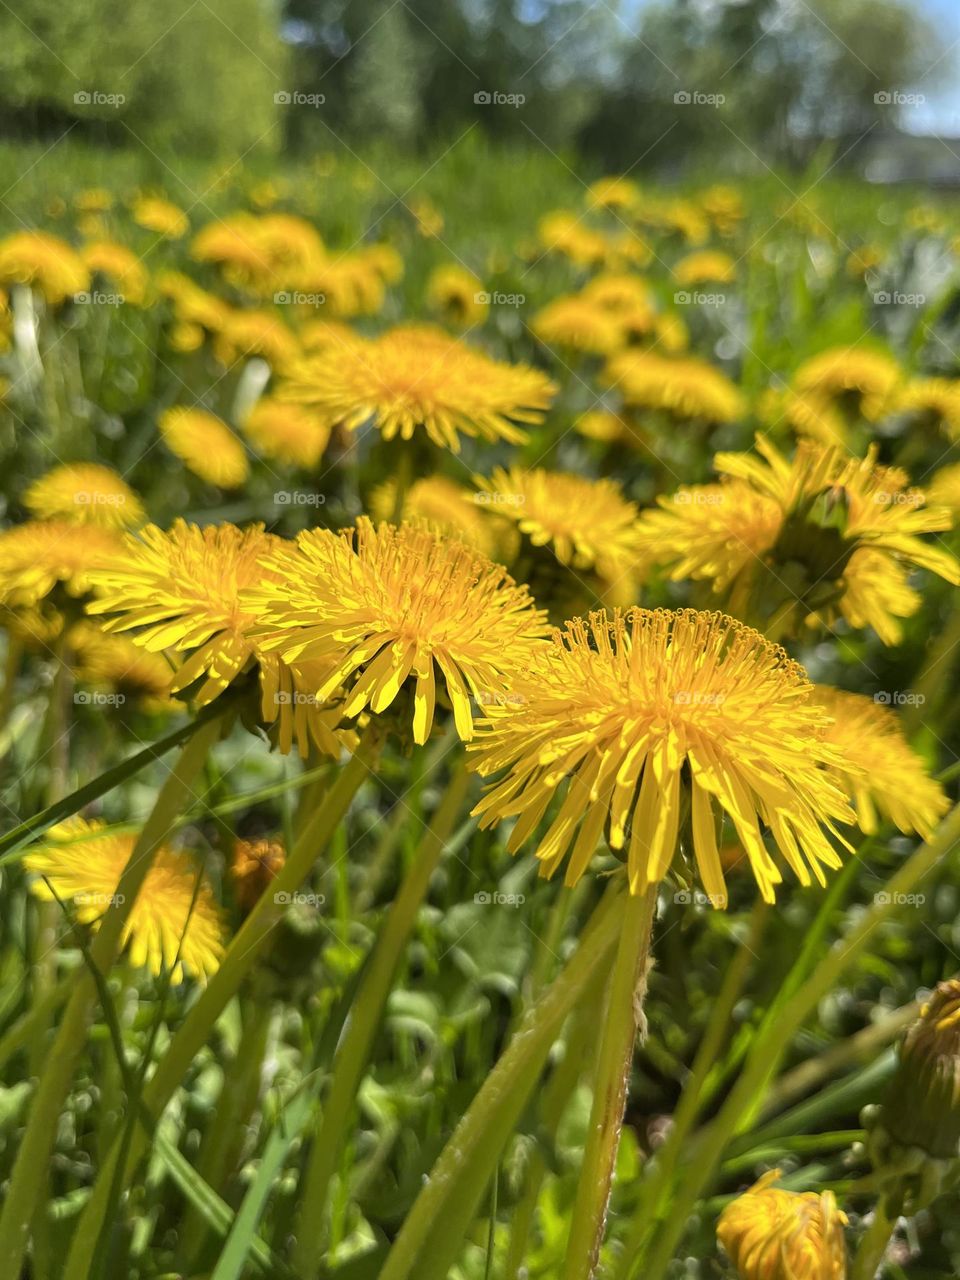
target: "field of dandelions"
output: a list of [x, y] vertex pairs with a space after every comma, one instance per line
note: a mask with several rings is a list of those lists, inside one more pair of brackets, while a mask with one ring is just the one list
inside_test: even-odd
[[472, 148], [422, 171], [323, 154], [293, 171], [144, 175], [80, 149], [66, 153], [55, 192], [27, 163], [0, 216], [0, 650], [4, 667], [0, 716], [0, 1275], [5, 1280], [574, 1280], [934, 1278], [960, 1270], [960, 929], [958, 921], [960, 582], [960, 218], [945, 199], [836, 181], [662, 184], [612, 175], [584, 185], [560, 161]]

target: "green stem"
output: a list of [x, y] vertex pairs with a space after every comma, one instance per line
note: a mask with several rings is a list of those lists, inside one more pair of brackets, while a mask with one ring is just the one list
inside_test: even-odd
[[[300, 834], [284, 866], [236, 934], [220, 966], [187, 1015], [142, 1094], [145, 1107], [157, 1118], [177, 1089], [195, 1056], [206, 1044], [221, 1013], [261, 955], [282, 912], [284, 899], [298, 890], [345, 815], [358, 788], [371, 771], [381, 745], [382, 729], [373, 719], [355, 753], [342, 769]], [[77, 1227], [62, 1280], [85, 1280], [108, 1205], [115, 1167], [120, 1155], [120, 1146], [116, 1143], [109, 1159], [105, 1161]], [[141, 1128], [129, 1152], [122, 1178], [125, 1186], [147, 1147], [147, 1137]]]
[[573, 1212], [563, 1272], [564, 1280], [589, 1280], [595, 1273], [605, 1230], [607, 1212], [622, 1129], [628, 1085], [638, 1031], [641, 1025], [652, 925], [658, 885], [651, 885], [640, 895], [630, 895], [619, 940], [616, 959], [610, 981], [595, 1080], [591, 1113]]
[[397, 896], [390, 909], [350, 1010], [349, 1020], [337, 1050], [331, 1083], [323, 1106], [322, 1123], [312, 1144], [302, 1191], [293, 1262], [294, 1269], [306, 1278], [317, 1273], [323, 1254], [328, 1190], [352, 1119], [356, 1095], [368, 1061], [374, 1038], [404, 949], [414, 927], [431, 878], [462, 807], [471, 780], [462, 759], [455, 768], [443, 798], [421, 840]]
[[595, 911], [573, 957], [532, 1008], [471, 1104], [439, 1157], [405, 1221], [378, 1280], [445, 1280], [456, 1257], [509, 1137], [513, 1131], [542, 1072], [546, 1059], [567, 1017], [613, 951], [622, 926], [626, 894], [606, 895]]
[[874, 1280], [882, 1262], [896, 1225], [896, 1219], [891, 1220], [886, 1213], [882, 1198], [877, 1204], [872, 1223], [861, 1240], [852, 1265], [850, 1280]]
[[[88, 1019], [96, 999], [96, 987], [87, 970], [77, 972], [76, 982], [46, 1060], [11, 1176], [0, 1221], [0, 1276], [19, 1276], [29, 1234], [30, 1223], [54, 1147], [61, 1108], [69, 1092], [76, 1065], [86, 1043]], [[100, 973], [106, 973], [120, 951], [124, 927], [155, 856], [178, 814], [192, 796], [192, 784], [220, 730], [219, 721], [212, 720], [188, 742], [164, 784], [120, 878], [113, 903], [102, 918], [90, 954]]]
[[649, 1168], [650, 1179], [642, 1188], [631, 1231], [623, 1251], [623, 1259], [627, 1265], [641, 1251], [652, 1221], [660, 1211], [669, 1190], [678, 1161], [703, 1104], [703, 1094], [707, 1079], [725, 1040], [734, 1008], [739, 998], [751, 961], [755, 959], [763, 929], [770, 917], [767, 905], [759, 897], [752, 911], [748, 933], [729, 964], [711, 1010], [711, 1014], [674, 1116], [669, 1135]]
[[719, 1113], [694, 1148], [695, 1158], [687, 1165], [684, 1178], [670, 1205], [669, 1218], [661, 1223], [661, 1232], [648, 1261], [641, 1256], [635, 1257], [632, 1275], [642, 1275], [644, 1280], [662, 1280], [699, 1198], [714, 1176], [729, 1140], [742, 1128], [744, 1117], [759, 1110], [769, 1078], [771, 1061], [777, 1060], [808, 1016], [862, 952], [874, 930], [897, 911], [899, 903], [918, 886], [938, 862], [954, 850], [960, 837], [960, 804], [943, 820], [932, 840], [920, 846], [887, 884], [886, 901], [873, 903], [847, 935], [828, 952], [804, 984], [784, 1003], [774, 1024], [755, 1041], [741, 1073]]

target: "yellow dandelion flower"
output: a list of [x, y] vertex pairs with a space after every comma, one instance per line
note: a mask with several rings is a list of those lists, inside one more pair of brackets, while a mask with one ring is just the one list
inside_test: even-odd
[[[161, 846], [131, 910], [122, 935], [122, 945], [129, 946], [132, 965], [149, 969], [155, 976], [172, 969], [172, 981], [181, 982], [186, 972], [203, 983], [217, 970], [224, 950], [224, 930], [220, 911], [206, 877], [190, 857]], [[30, 887], [41, 900], [72, 903], [77, 921], [94, 926], [114, 901], [122, 873], [135, 847], [135, 835], [114, 835], [103, 829], [105, 824], [74, 817], [49, 829], [44, 843], [25, 856], [25, 867], [39, 878]]]
[[409, 202], [408, 207], [415, 220], [418, 233], [425, 238], [429, 239], [438, 237], [443, 231], [445, 223], [442, 214], [428, 197], [422, 196]]
[[192, 700], [201, 708], [222, 695], [234, 680], [256, 665], [260, 684], [262, 720], [271, 725], [279, 719], [279, 746], [286, 753], [295, 739], [304, 757], [311, 741], [326, 754], [339, 755], [340, 741], [333, 735], [341, 714], [335, 706], [322, 706], [306, 687], [316, 674], [301, 663], [295, 668], [260, 648], [253, 635], [259, 620], [241, 598], [245, 589], [269, 579], [268, 562], [284, 544], [282, 539], [264, 532], [262, 524], [242, 530], [230, 524], [200, 528], [178, 518], [167, 533], [152, 524], [124, 540], [123, 556], [93, 576], [97, 598], [86, 606], [90, 614], [103, 617], [102, 626], [111, 633], [133, 632], [132, 639], [149, 653], [169, 652], [190, 655], [178, 666], [169, 688], [172, 693], [191, 691]]
[[220, 299], [204, 290], [188, 277], [179, 272], [163, 271], [155, 279], [155, 284], [160, 294], [173, 302], [178, 322], [184, 325], [191, 325], [210, 332], [220, 332], [230, 315], [230, 308]]
[[148, 274], [143, 264], [131, 250], [113, 241], [99, 240], [84, 245], [80, 250], [80, 256], [88, 271], [95, 275], [101, 275], [114, 284], [125, 302], [138, 307], [144, 302], [148, 281]]
[[348, 683], [343, 713], [355, 717], [367, 707], [376, 714], [388, 710], [409, 677], [415, 677], [413, 732], [415, 743], [426, 742], [433, 723], [438, 671], [452, 705], [457, 731], [464, 740], [472, 735], [471, 693], [480, 701], [503, 692], [510, 674], [526, 661], [531, 644], [546, 632], [542, 612], [535, 609], [526, 587], [516, 585], [505, 570], [451, 537], [414, 525], [376, 527], [362, 516], [355, 527], [336, 534], [319, 528], [299, 534], [297, 552], [284, 551], [270, 562], [272, 581], [245, 593], [246, 605], [262, 620], [266, 645], [291, 662], [309, 661], [328, 671], [315, 696], [322, 700], [343, 683]]
[[230, 867], [230, 872], [237, 901], [242, 910], [249, 912], [279, 873], [286, 861], [286, 851], [281, 841], [265, 839], [251, 840], [239, 839], [235, 842]]
[[596, 276], [583, 287], [581, 296], [600, 308], [619, 314], [633, 314], [642, 310], [654, 310], [654, 295], [646, 281], [637, 275], [611, 272]]
[[94, 525], [80, 525], [62, 520], [28, 521], [0, 533], [0, 602], [15, 609], [35, 606], [61, 582], [69, 595], [80, 596], [89, 591], [89, 574], [111, 562], [122, 548], [113, 531]]
[[892, 357], [882, 352], [848, 346], [829, 348], [808, 360], [798, 368], [793, 377], [793, 388], [801, 394], [812, 393], [820, 397], [850, 404], [869, 421], [874, 421], [891, 407], [891, 400], [903, 377], [900, 367]]
[[674, 265], [673, 274], [676, 281], [683, 285], [694, 285], [702, 283], [729, 283], [734, 281], [736, 276], [735, 263], [728, 254], [715, 250], [702, 250], [687, 255]]
[[[495, 559], [501, 540], [498, 535], [499, 522], [487, 517], [483, 503], [476, 502], [478, 495], [444, 476], [434, 475], [415, 481], [403, 495], [402, 520], [445, 532], [491, 559]], [[370, 500], [370, 511], [377, 522], [393, 521], [396, 507], [396, 483], [388, 480], [374, 491]]]
[[427, 281], [426, 298], [429, 307], [454, 326], [465, 328], [484, 322], [489, 310], [489, 295], [484, 290], [483, 282], [471, 272], [456, 264], [442, 264], [432, 271]]
[[895, 405], [897, 412], [928, 419], [938, 426], [953, 440], [960, 439], [960, 381], [943, 378], [926, 378], [909, 381], [898, 394]]
[[591, 183], [584, 198], [589, 209], [601, 208], [615, 210], [629, 210], [637, 204], [640, 198], [640, 190], [634, 182], [626, 177], [608, 176]]
[[932, 506], [944, 506], [955, 512], [960, 512], [960, 463], [955, 463], [938, 469], [933, 475], [927, 490], [928, 500]]
[[420, 429], [437, 445], [459, 453], [459, 433], [492, 441], [502, 439], [518, 444], [527, 437], [519, 425], [540, 422], [556, 389], [545, 375], [529, 367], [498, 362], [439, 331], [422, 326], [396, 328], [376, 339], [357, 339], [346, 346], [329, 349], [299, 364], [280, 391], [282, 398], [312, 405], [326, 423], [354, 431], [370, 421], [387, 441], [396, 437], [408, 440]]
[[717, 591], [732, 585], [739, 613], [753, 602], [780, 610], [785, 630], [792, 619], [830, 623], [838, 612], [854, 627], [872, 626], [885, 643], [896, 643], [900, 630], [895, 618], [909, 616], [918, 607], [919, 598], [906, 582], [907, 570], [918, 566], [960, 585], [960, 565], [950, 553], [922, 541], [920, 535], [949, 529], [953, 518], [945, 507], [928, 507], [922, 490], [908, 488], [904, 471], [877, 465], [875, 448], [863, 460], [809, 441], [801, 442], [791, 462], [766, 439], [757, 438], [757, 454], [720, 453], [714, 464], [726, 479], [717, 485], [682, 487], [674, 497], [657, 499], [661, 510], [641, 515], [641, 538], [658, 564], [671, 566], [671, 578], [711, 579]]
[[699, 419], [719, 423], [733, 422], [745, 412], [745, 403], [739, 390], [722, 372], [706, 362], [692, 357], [670, 358], [648, 351], [629, 350], [613, 356], [606, 368], [605, 375], [610, 385], [616, 387], [628, 405], [665, 411], [677, 417]]
[[568, 258], [573, 264], [583, 267], [595, 267], [604, 264], [608, 253], [608, 245], [603, 235], [585, 226], [578, 216], [564, 209], [543, 216], [538, 225], [538, 240], [545, 253], [558, 253]]
[[160, 431], [166, 445], [184, 464], [190, 471], [209, 483], [226, 488], [235, 488], [244, 483], [250, 474], [247, 456], [239, 439], [220, 419], [202, 409], [178, 406], [167, 410], [162, 414], [159, 423]]
[[357, 332], [346, 323], [334, 320], [319, 319], [306, 322], [298, 328], [296, 336], [303, 351], [309, 354], [324, 351], [331, 348], [335, 349], [358, 339]]
[[531, 326], [535, 334], [547, 345], [594, 355], [608, 355], [620, 349], [624, 344], [623, 328], [617, 315], [578, 294], [556, 298], [535, 314]]
[[394, 284], [400, 281], [404, 274], [404, 265], [402, 257], [392, 245], [385, 243], [376, 243], [365, 246], [359, 251], [360, 255], [370, 268], [382, 279], [385, 284]]
[[675, 313], [663, 313], [655, 318], [653, 334], [657, 344], [663, 351], [669, 355], [681, 354], [689, 348], [689, 333], [687, 327], [681, 318]]
[[702, 210], [712, 222], [721, 235], [728, 236], [734, 233], [745, 215], [745, 211], [742, 197], [736, 189], [718, 183], [701, 193], [698, 202]]
[[908, 744], [893, 710], [875, 699], [817, 685], [815, 698], [834, 720], [825, 737], [853, 768], [850, 778], [850, 795], [856, 809], [858, 826], [866, 833], [874, 833], [878, 827], [878, 812], [906, 834], [916, 833], [927, 839], [950, 804], [941, 786], [930, 776], [923, 760]]
[[105, 188], [90, 188], [78, 193], [73, 202], [75, 208], [82, 213], [102, 213], [107, 212], [114, 207], [114, 195]]
[[144, 519], [144, 511], [138, 496], [114, 470], [91, 462], [59, 465], [31, 484], [23, 494], [23, 503], [38, 519], [58, 519], [70, 523], [94, 525], [108, 529], [134, 526]]
[[322, 305], [333, 316], [348, 317], [377, 314], [382, 308], [385, 300], [387, 280], [378, 256], [372, 256], [368, 248], [351, 253], [317, 258], [297, 278], [297, 286], [317, 305]]
[[653, 252], [649, 244], [633, 231], [626, 229], [602, 238], [603, 244], [602, 264], [609, 270], [618, 272], [631, 267], [647, 267], [652, 260]]
[[59, 305], [74, 295], [85, 291], [89, 283], [89, 271], [76, 251], [62, 239], [44, 232], [22, 230], [0, 240], [0, 283], [34, 285], [51, 305]]
[[294, 276], [325, 252], [321, 237], [309, 222], [294, 215], [282, 214], [253, 215], [241, 212], [208, 224], [197, 233], [191, 244], [191, 255], [196, 261], [217, 263], [231, 282], [256, 294], [265, 296], [293, 280]]
[[784, 651], [747, 626], [719, 613], [636, 609], [573, 619], [514, 679], [509, 700], [488, 707], [477, 732], [475, 768], [484, 776], [507, 770], [475, 809], [483, 828], [510, 816], [518, 818], [507, 847], [515, 853], [532, 835], [564, 781], [567, 785], [556, 816], [535, 850], [544, 876], [551, 876], [569, 855], [565, 883], [573, 886], [586, 871], [604, 831], [611, 850], [625, 849], [631, 892], [640, 894], [666, 877], [679, 847], [695, 863], [713, 906], [726, 906], [726, 889], [717, 846], [717, 811], [732, 822], [765, 901], [772, 901], [783, 874], [764, 842], [764, 829], [802, 884], [825, 883], [824, 868], [837, 868], [841, 862], [826, 833], [844, 843], [834, 825], [855, 820], [836, 772], [840, 755], [823, 740], [830, 719], [816, 703], [805, 673]]
[[140, 226], [167, 239], [180, 239], [189, 231], [189, 220], [185, 212], [172, 202], [160, 197], [142, 195], [135, 200], [132, 206], [133, 220]]
[[846, 1280], [847, 1260], [843, 1229], [848, 1219], [838, 1208], [832, 1192], [790, 1192], [770, 1185], [782, 1175], [778, 1169], [764, 1175], [747, 1191], [731, 1202], [722, 1212], [717, 1229], [718, 1239], [730, 1258], [741, 1280]]
[[849, 432], [843, 416], [833, 401], [818, 393], [811, 392], [800, 394], [790, 390], [779, 392], [769, 388], [761, 397], [758, 407], [759, 416], [772, 427], [783, 421], [795, 432], [829, 445], [847, 445]]
[[130, 699], [151, 710], [173, 710], [177, 705], [170, 696], [170, 688], [173, 677], [173, 666], [162, 655], [146, 652], [126, 636], [109, 634], [90, 620], [83, 620], [70, 628], [65, 642], [71, 667], [78, 682], [98, 687], [107, 687], [122, 695], [121, 702]]
[[299, 345], [295, 336], [287, 326], [273, 314], [263, 311], [248, 310], [244, 311], [228, 311], [221, 320], [214, 344], [214, 352], [221, 363], [228, 366], [253, 355], [260, 356], [276, 371], [283, 372], [295, 363], [300, 355]]
[[259, 399], [241, 423], [241, 429], [256, 451], [265, 457], [303, 468], [313, 468], [326, 450], [331, 429], [306, 407], [269, 396]]
[[549, 546], [561, 563], [582, 570], [591, 570], [611, 584], [638, 571], [640, 557], [640, 544], [637, 535], [639, 513], [636, 505], [625, 499], [618, 483], [611, 479], [590, 480], [582, 476], [538, 469], [528, 470], [513, 466], [510, 470], [495, 468], [489, 480], [478, 478], [481, 494], [487, 494], [499, 514], [513, 520], [534, 546]]

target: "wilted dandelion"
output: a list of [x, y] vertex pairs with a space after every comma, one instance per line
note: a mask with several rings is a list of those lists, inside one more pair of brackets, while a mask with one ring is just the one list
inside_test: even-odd
[[845, 1280], [847, 1272], [846, 1249], [843, 1229], [848, 1219], [838, 1208], [832, 1192], [792, 1192], [771, 1186], [781, 1175], [779, 1170], [773, 1170], [762, 1177], [747, 1191], [731, 1202], [723, 1212], [718, 1223], [717, 1236], [734, 1265], [741, 1280]]

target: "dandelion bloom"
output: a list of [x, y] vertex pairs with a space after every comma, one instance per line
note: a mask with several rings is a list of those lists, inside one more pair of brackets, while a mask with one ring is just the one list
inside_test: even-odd
[[306, 756], [310, 741], [327, 754], [339, 755], [340, 743], [334, 732], [341, 715], [336, 707], [322, 707], [302, 683], [300, 668], [293, 669], [272, 653], [263, 653], [252, 636], [258, 617], [241, 601], [241, 592], [267, 577], [266, 560], [285, 544], [258, 524], [243, 530], [229, 524], [200, 528], [178, 518], [168, 532], [151, 525], [125, 538], [122, 556], [93, 576], [97, 598], [88, 605], [88, 613], [105, 617], [102, 625], [110, 632], [133, 632], [132, 639], [150, 653], [189, 654], [177, 670], [169, 688], [172, 694], [192, 690], [193, 702], [202, 707], [220, 696], [242, 674], [256, 667], [261, 688], [261, 717], [270, 725], [279, 719], [279, 746], [286, 753], [296, 738], [301, 754]]
[[145, 651], [126, 635], [111, 635], [90, 619], [83, 619], [70, 628], [66, 635], [65, 646], [71, 668], [79, 684], [107, 688], [120, 695], [120, 703], [130, 700], [136, 701], [146, 710], [173, 710], [177, 705], [169, 695], [175, 667], [162, 655]]
[[735, 281], [735, 263], [728, 254], [715, 250], [702, 250], [687, 255], [675, 264], [673, 271], [674, 278], [680, 285], [694, 285], [704, 283], [729, 283]]
[[228, 366], [251, 356], [260, 356], [276, 371], [283, 371], [295, 363], [300, 355], [299, 345], [294, 334], [275, 314], [261, 310], [228, 310], [219, 322], [214, 343], [214, 353], [221, 363]]
[[593, 355], [608, 355], [624, 346], [623, 330], [616, 313], [603, 308], [581, 294], [556, 298], [535, 314], [531, 327], [536, 335], [543, 343]]
[[549, 546], [560, 562], [577, 570], [591, 570], [610, 584], [638, 571], [641, 547], [637, 536], [638, 508], [624, 497], [618, 482], [608, 479], [593, 480], [574, 474], [514, 467], [494, 469], [490, 480], [479, 479], [480, 497], [485, 497], [497, 513], [514, 521], [534, 546]]
[[57, 237], [41, 231], [24, 231], [11, 234], [0, 241], [0, 283], [34, 285], [51, 305], [59, 305], [74, 295], [87, 289], [89, 282], [89, 271], [78, 254], [69, 244]]
[[513, 681], [511, 699], [489, 707], [477, 730], [475, 767], [484, 777], [506, 770], [475, 810], [483, 827], [516, 817], [507, 848], [515, 853], [531, 836], [563, 783], [567, 783], [560, 809], [536, 848], [542, 875], [551, 876], [569, 855], [565, 883], [573, 886], [584, 873], [604, 832], [611, 850], [625, 850], [631, 892], [640, 893], [665, 878], [679, 847], [696, 866], [713, 906], [726, 906], [726, 888], [717, 847], [717, 812], [732, 822], [766, 902], [784, 877], [763, 841], [764, 827], [802, 884], [825, 883], [824, 869], [841, 865], [827, 832], [845, 845], [834, 824], [854, 821], [838, 772], [840, 754], [823, 739], [830, 718], [817, 704], [805, 673], [784, 651], [747, 626], [719, 613], [635, 609], [571, 620]]
[[751, 608], [751, 602], [781, 609], [786, 621], [831, 622], [839, 612], [853, 627], [872, 626], [884, 643], [895, 644], [902, 633], [897, 619], [913, 614], [921, 600], [908, 582], [908, 570], [918, 566], [960, 585], [960, 565], [948, 551], [925, 543], [919, 535], [949, 529], [953, 519], [947, 507], [927, 507], [924, 491], [907, 487], [908, 479], [902, 469], [878, 466], [873, 448], [863, 460], [811, 441], [801, 441], [791, 462], [767, 440], [758, 437], [755, 453], [720, 453], [714, 463], [724, 477], [720, 484], [682, 487], [672, 498], [658, 498], [660, 509], [641, 515], [642, 537], [654, 561], [670, 568], [671, 579], [709, 579], [716, 590], [733, 590], [738, 612]]
[[[129, 944], [131, 964], [149, 969], [155, 976], [172, 969], [172, 980], [179, 983], [186, 972], [203, 982], [217, 970], [224, 950], [221, 914], [206, 877], [189, 857], [161, 846], [131, 910], [123, 932], [122, 945]], [[90, 822], [75, 816], [50, 828], [43, 843], [25, 856], [25, 867], [39, 877], [31, 887], [36, 896], [50, 902], [56, 898], [73, 904], [75, 917], [81, 924], [95, 924], [114, 901], [120, 879], [134, 849], [137, 836], [108, 833], [101, 822]]]
[[771, 1186], [781, 1175], [778, 1169], [766, 1174], [725, 1208], [718, 1223], [717, 1236], [742, 1280], [845, 1280], [848, 1269], [843, 1229], [848, 1219], [838, 1208], [832, 1192], [792, 1192]]
[[628, 210], [636, 205], [640, 198], [640, 191], [636, 184], [628, 178], [619, 176], [608, 176], [595, 181], [589, 186], [585, 199], [589, 208], [622, 209]]
[[136, 306], [144, 303], [148, 282], [148, 274], [141, 260], [127, 247], [112, 241], [102, 240], [85, 244], [80, 251], [80, 258], [91, 273], [103, 276], [116, 286], [124, 301]]
[[121, 545], [113, 531], [93, 525], [81, 525], [63, 520], [27, 521], [0, 533], [0, 602], [15, 609], [34, 606], [60, 583], [71, 596], [81, 596], [88, 590], [91, 572], [111, 562]]
[[378, 714], [391, 706], [409, 677], [415, 677], [413, 732], [416, 743], [426, 742], [433, 724], [438, 672], [453, 708], [457, 731], [464, 740], [473, 733], [470, 693], [482, 700], [503, 691], [511, 674], [527, 660], [531, 645], [546, 632], [542, 612], [534, 608], [526, 587], [516, 585], [504, 569], [461, 542], [423, 527], [380, 525], [362, 516], [354, 528], [339, 533], [318, 529], [300, 533], [295, 551], [284, 550], [269, 562], [271, 581], [245, 592], [246, 607], [263, 621], [264, 646], [276, 650], [289, 662], [309, 661], [328, 672], [314, 692], [321, 701], [342, 684], [347, 686], [343, 714], [356, 717], [365, 707]]
[[605, 377], [608, 383], [618, 390], [626, 404], [640, 408], [661, 410], [679, 418], [701, 419], [708, 422], [725, 423], [734, 421], [744, 413], [745, 403], [739, 390], [720, 370], [704, 361], [691, 357], [665, 357], [653, 352], [628, 350], [613, 356], [606, 366]]
[[313, 468], [323, 455], [330, 437], [330, 428], [308, 408], [270, 396], [264, 396], [257, 401], [240, 424], [243, 433], [257, 452], [264, 457], [304, 468]]
[[370, 421], [387, 441], [398, 436], [408, 441], [421, 429], [437, 445], [459, 452], [459, 433], [491, 441], [523, 442], [527, 434], [517, 425], [540, 422], [556, 390], [544, 374], [526, 366], [515, 366], [495, 361], [438, 330], [423, 326], [404, 326], [374, 339], [356, 338], [352, 343], [328, 349], [298, 365], [280, 392], [283, 398], [312, 405], [327, 423], [354, 431]]
[[189, 471], [209, 483], [225, 488], [234, 488], [243, 484], [249, 476], [249, 465], [246, 453], [240, 440], [219, 418], [203, 409], [177, 406], [167, 410], [161, 416], [159, 424], [161, 434], [167, 447], [182, 461]]
[[[505, 523], [489, 517], [483, 504], [478, 503], [475, 493], [444, 476], [434, 475], [413, 482], [403, 495], [401, 516], [406, 522], [428, 526], [470, 546], [491, 559], [495, 559], [497, 550], [504, 540], [500, 535]], [[369, 510], [378, 522], [393, 520], [396, 506], [396, 483], [387, 480], [371, 494]]]
[[770, 389], [762, 396], [758, 405], [758, 413], [771, 428], [784, 421], [798, 435], [811, 438], [827, 445], [847, 446], [849, 433], [847, 425], [842, 414], [833, 401], [817, 392], [799, 393], [789, 390], [779, 393]]
[[581, 267], [595, 267], [601, 265], [607, 256], [608, 246], [602, 234], [585, 226], [580, 217], [570, 211], [560, 210], [545, 215], [538, 224], [538, 240], [546, 253], [557, 252], [568, 258], [574, 264]]
[[835, 746], [852, 769], [848, 787], [861, 830], [873, 834], [878, 828], [878, 813], [889, 820], [904, 834], [916, 833], [927, 839], [950, 805], [942, 787], [930, 775], [921, 757], [911, 748], [900, 727], [896, 714], [886, 705], [861, 695], [819, 686], [816, 691], [817, 700], [834, 719], [825, 740]]
[[161, 197], [142, 195], [135, 200], [132, 207], [133, 220], [140, 226], [165, 238], [174, 239], [182, 238], [189, 229], [189, 220], [185, 212], [172, 202]]
[[144, 510], [138, 496], [114, 470], [98, 464], [79, 463], [59, 465], [31, 484], [22, 496], [24, 504], [34, 516], [43, 519], [61, 519], [71, 523], [94, 525], [108, 529], [129, 527], [140, 523], [144, 517]]
[[468, 327], [481, 323], [486, 318], [489, 308], [489, 295], [485, 292], [482, 281], [471, 272], [456, 264], [443, 264], [433, 270], [427, 282], [426, 297], [429, 306], [444, 317], [448, 322], [459, 327]]
[[801, 394], [814, 393], [823, 398], [850, 404], [869, 421], [876, 421], [891, 405], [891, 399], [903, 377], [900, 367], [894, 359], [885, 353], [852, 346], [842, 346], [828, 349], [807, 360], [796, 371], [793, 378], [793, 388]]
[[941, 427], [945, 434], [952, 440], [960, 439], [960, 381], [944, 378], [933, 377], [913, 380], [906, 384], [898, 394], [895, 405], [897, 412], [928, 420]]

